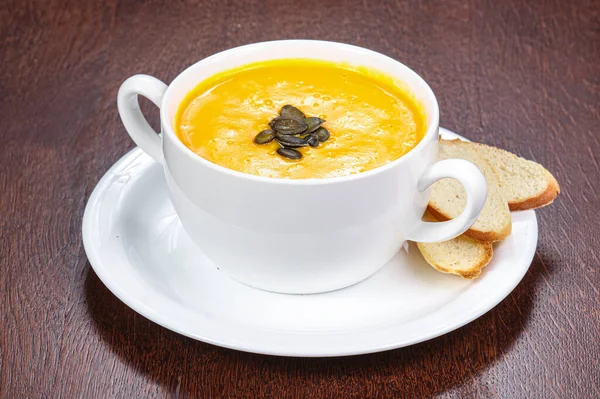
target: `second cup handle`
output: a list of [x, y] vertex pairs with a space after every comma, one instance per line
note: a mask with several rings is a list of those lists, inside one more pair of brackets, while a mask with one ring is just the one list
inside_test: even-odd
[[138, 95], [143, 95], [153, 102], [156, 106], [160, 108], [163, 96], [167, 89], [167, 85], [161, 81], [151, 76], [145, 75], [134, 75], [126, 80], [121, 86], [118, 93], [118, 108], [120, 116], [125, 127], [130, 136], [138, 146], [157, 161], [162, 163], [162, 145], [160, 137], [149, 124], [141, 111], [138, 100]]
[[425, 243], [446, 241], [456, 237], [466, 231], [476, 220], [484, 206], [487, 195], [487, 185], [484, 175], [473, 163], [459, 159], [447, 159], [435, 163], [427, 168], [418, 181], [417, 189], [422, 192], [437, 181], [444, 178], [453, 178], [460, 182], [465, 189], [467, 196], [466, 207], [460, 215], [450, 221], [440, 222], [426, 222], [420, 221], [408, 235], [407, 239], [412, 241]]

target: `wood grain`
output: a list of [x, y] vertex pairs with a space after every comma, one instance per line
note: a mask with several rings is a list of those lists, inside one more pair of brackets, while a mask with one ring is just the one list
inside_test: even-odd
[[[370, 397], [585, 398], [600, 397], [600, 235], [598, 211], [600, 204], [600, 3], [594, 0], [522, 2], [518, 0], [380, 1], [287, 0], [191, 1], [30, 1], [3, 0], [0, 12], [0, 228], [0, 398], [143, 397], [242, 397], [363, 398]], [[481, 318], [455, 332], [412, 347], [372, 355], [331, 359], [298, 359], [251, 355], [200, 343], [163, 329], [133, 312], [107, 290], [89, 267], [81, 242], [81, 218], [88, 195], [105, 171], [133, 145], [119, 121], [115, 98], [120, 83], [133, 73], [148, 73], [168, 82], [188, 65], [215, 52], [251, 42], [284, 38], [310, 38], [345, 42], [371, 48], [406, 63], [426, 79], [437, 94], [442, 112], [442, 125], [478, 141], [502, 147], [545, 164], [561, 182], [562, 194], [552, 207], [538, 211], [540, 234], [537, 254], [526, 277], [508, 298]], [[146, 105], [146, 111], [156, 124], [157, 111]]]

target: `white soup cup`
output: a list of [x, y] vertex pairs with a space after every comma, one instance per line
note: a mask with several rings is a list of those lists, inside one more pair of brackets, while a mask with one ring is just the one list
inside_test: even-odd
[[[467, 161], [455, 159], [437, 161], [439, 118], [438, 104], [433, 92], [424, 80], [400, 62], [373, 51], [341, 43], [304, 40], [288, 40], [252, 44], [221, 52], [195, 63], [177, 76], [169, 86], [148, 75], [134, 75], [123, 83], [118, 94], [118, 107], [124, 126], [136, 144], [163, 166], [172, 203], [187, 233], [220, 270], [237, 280], [254, 287], [284, 293], [318, 293], [342, 288], [357, 283], [378, 271], [409, 240], [420, 242], [437, 242], [451, 239], [463, 233], [473, 224], [483, 207], [486, 197], [486, 182], [479, 169]], [[215, 164], [195, 154], [178, 139], [173, 127], [176, 112], [185, 95], [202, 81], [222, 71], [258, 61], [283, 58], [307, 58], [348, 63], [373, 68], [400, 80], [425, 109], [428, 127], [423, 139], [407, 154], [392, 162], [372, 170], [343, 177], [299, 180], [262, 177], [238, 172]], [[429, 185], [442, 178], [455, 178], [465, 187], [468, 202], [463, 213], [451, 221], [431, 223], [421, 221], [429, 199]], [[138, 95], [144, 95], [160, 108], [162, 134], [157, 134], [149, 125], [138, 106]]]

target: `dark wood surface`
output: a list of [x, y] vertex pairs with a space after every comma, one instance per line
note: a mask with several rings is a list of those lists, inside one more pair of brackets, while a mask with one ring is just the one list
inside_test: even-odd
[[[148, 1], [2, 1], [0, 7], [0, 398], [185, 397], [410, 397], [577, 398], [600, 397], [600, 244], [598, 208], [600, 204], [600, 4], [597, 0], [565, 1], [370, 1], [290, 0], [178, 2]], [[147, 73], [169, 82], [189, 64], [219, 51], [246, 43], [285, 38], [308, 38], [347, 42], [382, 52], [409, 65], [429, 82], [441, 102], [442, 124], [475, 140], [503, 147], [544, 164], [560, 181], [563, 192], [553, 206], [538, 211], [540, 233], [537, 253], [528, 273], [513, 293], [489, 313], [457, 331], [412, 347], [364, 356], [327, 359], [299, 359], [254, 355], [220, 348], [182, 337], [141, 317], [114, 297], [91, 270], [81, 243], [82, 210], [94, 186], [109, 167], [133, 146], [117, 115], [116, 96], [121, 81], [135, 73]], [[156, 124], [158, 111], [146, 104], [145, 108]]]

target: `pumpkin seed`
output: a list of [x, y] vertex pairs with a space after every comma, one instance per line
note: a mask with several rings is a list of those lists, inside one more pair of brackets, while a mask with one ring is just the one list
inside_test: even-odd
[[317, 136], [315, 135], [309, 135], [308, 138], [307, 143], [312, 147], [318, 147], [319, 145], [319, 141]]
[[276, 139], [280, 145], [284, 146], [285, 147], [303, 147], [308, 145], [308, 140], [305, 138], [298, 137], [290, 135], [283, 135], [279, 133], [276, 133]]
[[308, 127], [306, 131], [306, 133], [311, 133], [318, 129], [318, 128], [326, 121], [317, 117], [309, 117], [304, 120]]
[[298, 120], [302, 121], [306, 118], [302, 111], [301, 111], [297, 108], [291, 105], [284, 105], [281, 110], [280, 113], [281, 118], [289, 118]]
[[277, 120], [278, 122], [278, 120], [282, 118], [278, 116], [274, 118], [268, 123], [271, 128], [273, 128], [273, 126]]
[[319, 127], [313, 134], [317, 136], [317, 137], [320, 142], [324, 142], [328, 140], [330, 136], [330, 134], [328, 130], [323, 127]]
[[285, 135], [292, 135], [299, 134], [303, 132], [307, 129], [307, 125], [304, 121], [300, 121], [295, 119], [287, 118], [279, 118], [273, 123], [272, 128], [279, 133]]
[[282, 147], [282, 148], [277, 149], [277, 153], [281, 156], [290, 159], [297, 160], [302, 158], [302, 154], [298, 151], [294, 149]]
[[254, 139], [254, 143], [259, 144], [266, 144], [270, 142], [275, 138], [276, 134], [273, 130], [268, 129], [260, 132]]

